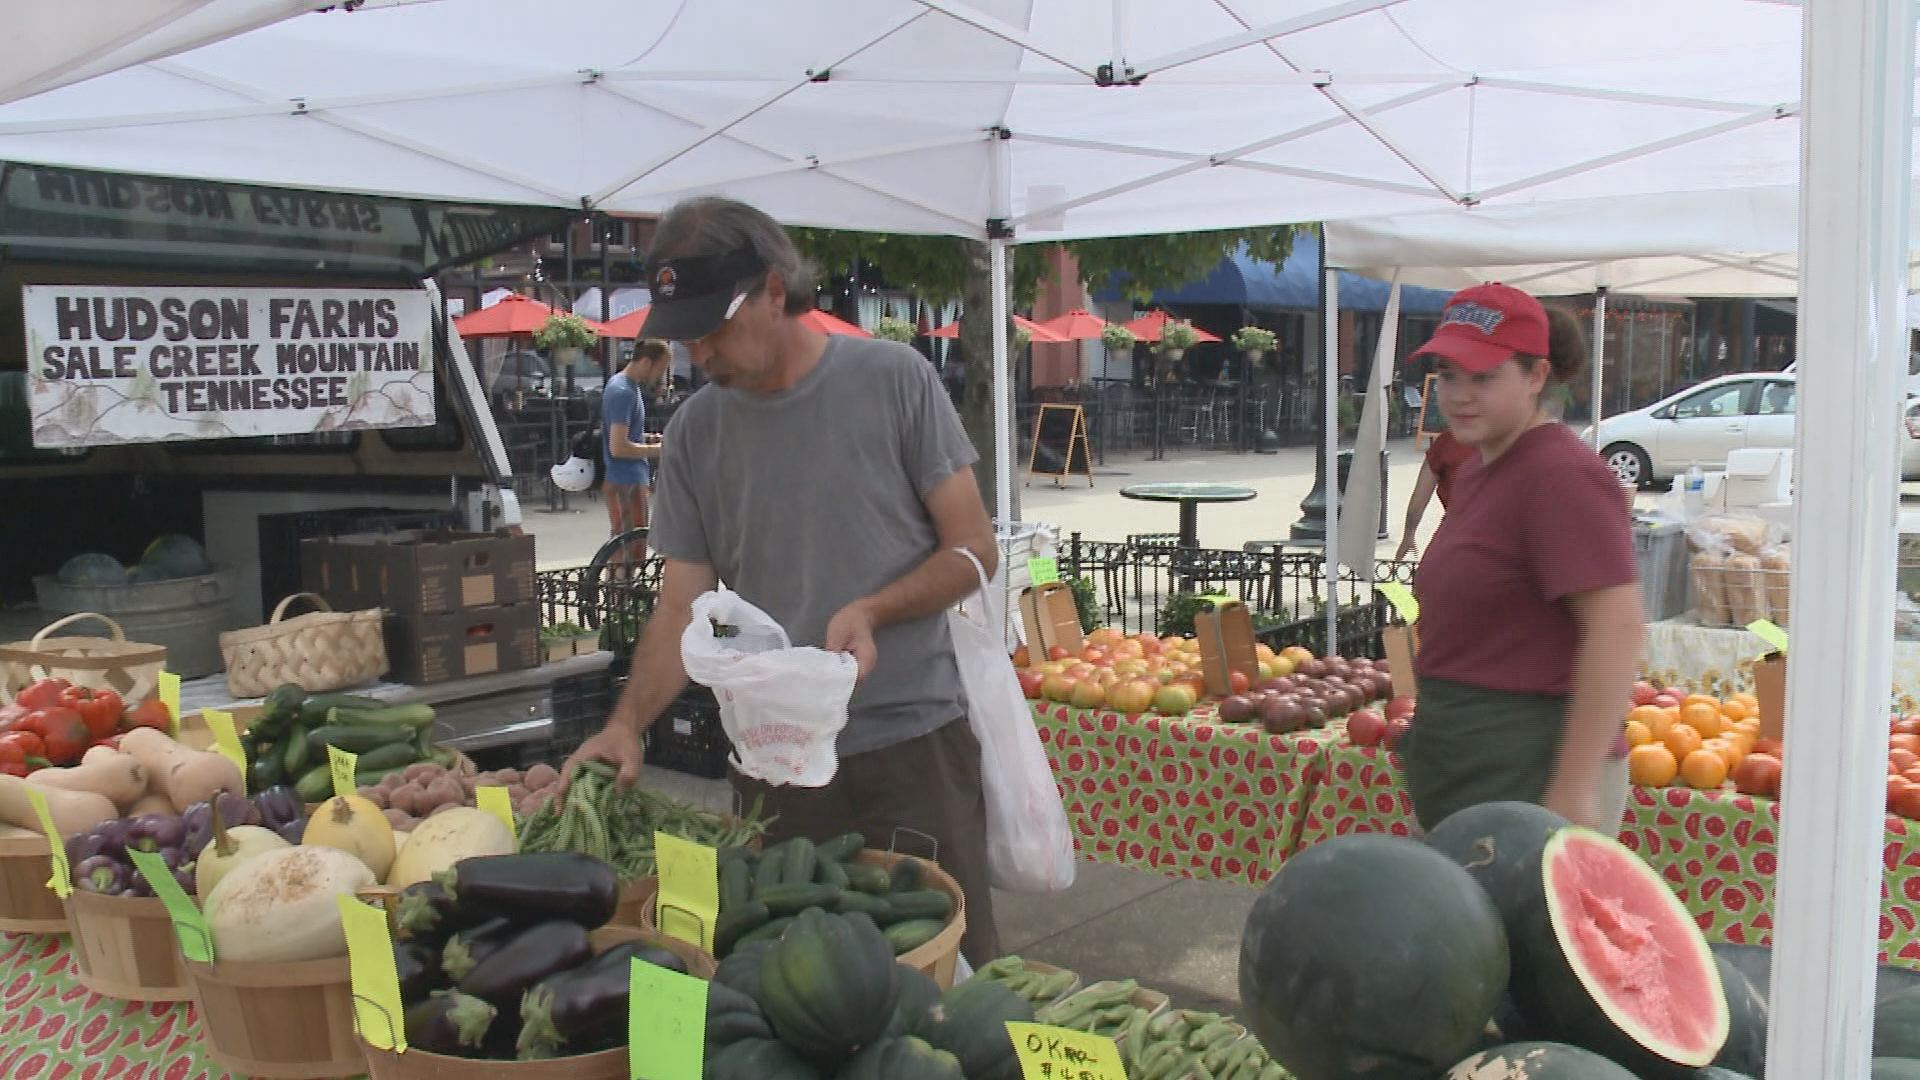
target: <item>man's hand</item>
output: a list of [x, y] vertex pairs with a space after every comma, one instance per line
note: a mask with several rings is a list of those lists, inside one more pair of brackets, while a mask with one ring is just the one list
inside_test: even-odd
[[616, 766], [618, 770], [617, 785], [623, 788], [631, 786], [638, 778], [644, 759], [640, 737], [632, 728], [614, 721], [581, 744], [569, 757], [563, 766], [561, 797], [564, 797], [579, 764], [588, 760], [600, 760]]
[[862, 602], [856, 601], [842, 608], [830, 621], [825, 633], [823, 648], [828, 651], [851, 653], [858, 663], [858, 681], [864, 681], [876, 665], [878, 652], [873, 639], [874, 619]]

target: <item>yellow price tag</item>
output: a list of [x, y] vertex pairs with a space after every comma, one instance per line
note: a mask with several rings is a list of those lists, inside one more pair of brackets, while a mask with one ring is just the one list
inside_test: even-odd
[[335, 795], [341, 797], [353, 795], [357, 790], [356, 773], [357, 755], [329, 745], [329, 762]]
[[1375, 586], [1376, 591], [1388, 600], [1403, 621], [1411, 625], [1418, 621], [1420, 608], [1417, 600], [1409, 588], [1397, 582], [1377, 582]]
[[1234, 602], [1235, 598], [1229, 594], [1221, 593], [1212, 593], [1199, 596], [1199, 600], [1205, 601], [1215, 607]]
[[135, 867], [146, 880], [168, 913], [183, 955], [188, 959], [204, 963], [212, 963], [214, 959], [211, 931], [201, 911], [187, 895], [162, 858], [157, 853], [129, 850], [128, 855]]
[[479, 809], [493, 815], [505, 825], [510, 835], [517, 837], [513, 810], [510, 796], [506, 788], [497, 786], [479, 786], [475, 792], [476, 804]]
[[63, 900], [71, 895], [72, 887], [71, 869], [64, 846], [64, 841], [54, 823], [43, 793], [33, 785], [22, 785], [50, 846], [52, 874], [46, 886]]
[[201, 716], [214, 737], [213, 749], [233, 762], [240, 771], [244, 788], [248, 771], [248, 764], [244, 750], [239, 739], [233, 716], [225, 710], [202, 709]]
[[1785, 654], [1788, 649], [1788, 634], [1776, 624], [1768, 620], [1757, 620], [1747, 625], [1746, 629], [1762, 639], [1774, 652]]
[[1027, 563], [1030, 580], [1032, 584], [1037, 585], [1056, 582], [1060, 581], [1057, 558], [1030, 558]]
[[655, 852], [660, 884], [656, 904], [656, 924], [663, 933], [712, 952], [714, 931], [719, 906], [717, 868], [717, 853], [714, 848], [656, 830]]
[[703, 1074], [708, 990], [707, 981], [656, 966], [641, 959], [630, 960], [629, 1065], [631, 1080], [701, 1080]]
[[1126, 1080], [1125, 1069], [1117, 1046], [1111, 1038], [1075, 1030], [1009, 1020], [1006, 1025], [1019, 1059], [1024, 1080]]
[[176, 674], [162, 670], [157, 677], [158, 696], [168, 711], [170, 734], [177, 738], [180, 731], [181, 705], [181, 678]]
[[350, 966], [350, 988], [358, 1031], [367, 1042], [379, 1048], [404, 1053], [406, 1049], [404, 1021], [393, 948], [385, 913], [348, 895], [343, 894], [336, 897], [347, 941]]

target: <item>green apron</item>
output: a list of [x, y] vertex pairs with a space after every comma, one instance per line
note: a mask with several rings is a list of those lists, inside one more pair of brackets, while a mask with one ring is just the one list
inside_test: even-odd
[[1496, 801], [1540, 802], [1552, 775], [1566, 721], [1567, 700], [1564, 696], [1504, 692], [1422, 677], [1419, 681], [1416, 720], [1402, 748], [1406, 785], [1422, 830], [1429, 830], [1452, 813], [1469, 806]]

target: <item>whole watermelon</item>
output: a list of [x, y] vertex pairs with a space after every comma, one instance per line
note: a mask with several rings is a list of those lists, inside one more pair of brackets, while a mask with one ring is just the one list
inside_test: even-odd
[[180, 534], [165, 534], [155, 539], [143, 552], [140, 564], [161, 580], [200, 576], [211, 572], [212, 568], [202, 545], [190, 537]]
[[56, 578], [59, 584], [72, 587], [112, 587], [128, 585], [129, 575], [127, 568], [111, 555], [96, 552], [76, 555], [66, 561], [58, 570]]
[[1634, 1074], [1598, 1054], [1565, 1044], [1541, 1041], [1510, 1043], [1475, 1054], [1453, 1066], [1445, 1075], [1444, 1080], [1634, 1080]]
[[1250, 1027], [1273, 1058], [1300, 1080], [1429, 1080], [1471, 1053], [1507, 986], [1509, 971], [1507, 944], [1498, 914], [1480, 886], [1451, 860], [1417, 841], [1358, 833], [1323, 843], [1287, 860], [1262, 891], [1247, 919], [1241, 945], [1239, 986]]

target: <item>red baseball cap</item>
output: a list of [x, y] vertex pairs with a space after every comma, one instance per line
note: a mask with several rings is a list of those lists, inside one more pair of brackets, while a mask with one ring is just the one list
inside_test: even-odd
[[1432, 339], [1408, 358], [1433, 355], [1450, 360], [1471, 373], [1488, 372], [1516, 355], [1545, 358], [1549, 352], [1549, 328], [1545, 310], [1535, 298], [1505, 284], [1494, 283], [1465, 289], [1453, 294], [1443, 310], [1441, 322]]

